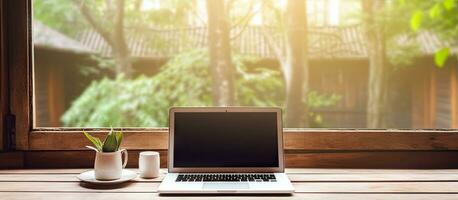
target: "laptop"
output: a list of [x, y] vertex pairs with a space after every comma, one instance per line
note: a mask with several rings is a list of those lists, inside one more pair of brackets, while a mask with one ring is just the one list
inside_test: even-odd
[[266, 193], [270, 194], [279, 193], [294, 193], [294, 188], [284, 172], [282, 126], [281, 109], [277, 108], [242, 107], [196, 107], [190, 108], [176, 107], [170, 109], [169, 118], [169, 130], [168, 173], [158, 188], [158, 192], [162, 194], [201, 193]]

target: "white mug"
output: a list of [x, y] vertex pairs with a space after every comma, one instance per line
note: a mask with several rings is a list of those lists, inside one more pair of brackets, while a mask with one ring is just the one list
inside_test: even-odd
[[154, 178], [159, 176], [160, 162], [159, 152], [149, 151], [145, 151], [140, 153], [139, 158], [139, 166], [140, 176], [143, 178]]
[[[113, 180], [121, 178], [123, 168], [126, 166], [128, 158], [128, 154], [126, 149], [124, 149], [114, 152], [96, 152], [95, 165], [94, 163], [95, 178], [98, 180]], [[124, 154], [124, 164], [122, 161], [122, 154]]]

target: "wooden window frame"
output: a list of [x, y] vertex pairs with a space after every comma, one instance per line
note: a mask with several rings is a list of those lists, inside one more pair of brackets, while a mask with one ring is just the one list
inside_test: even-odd
[[[0, 133], [2, 133], [6, 131], [5, 126], [6, 115], [8, 111], [8, 105], [9, 105], [7, 92], [8, 90], [8, 83], [7, 78], [8, 80], [6, 66], [5, 60], [6, 62], [6, 53], [5, 55], [6, 50], [6, 46], [4, 40], [5, 33], [4, 31], [0, 31], [0, 103], [0, 131], [1, 129]], [[1, 28], [5, 27], [4, 20], [3, 3], [0, 3], [0, 28]], [[0, 150], [1, 152], [4, 148], [5, 139], [5, 135], [1, 134], [0, 135]]]
[[[288, 159], [286, 163], [287, 167], [301, 166], [320, 167], [380, 167], [384, 168], [425, 167], [458, 167], [458, 156], [454, 156], [458, 150], [458, 130], [454, 129], [428, 130], [410, 130], [388, 129], [373, 130], [363, 129], [296, 129], [284, 128], [285, 154]], [[34, 128], [33, 107], [33, 81], [31, 23], [31, 0], [15, 0], [13, 1], [2, 1], [4, 11], [6, 11], [6, 29], [2, 28], [7, 36], [7, 69], [9, 69], [10, 83], [10, 107], [16, 117], [15, 150], [25, 152], [22, 156], [22, 166], [32, 163], [31, 167], [47, 167], [43, 163], [51, 161], [50, 166], [87, 166], [82, 164], [68, 165], [60, 158], [64, 155], [84, 155], [88, 156], [84, 147], [89, 142], [81, 134], [82, 129], [74, 128]], [[168, 140], [168, 128], [130, 128], [124, 130], [125, 134], [124, 147], [136, 152], [147, 149], [156, 150], [166, 154]], [[84, 129], [98, 136], [109, 129], [101, 128], [99, 129]], [[443, 157], [444, 158], [434, 161], [427, 161], [432, 157]], [[405, 158], [409, 164], [401, 163]], [[363, 162], [362, 158], [368, 160]]]

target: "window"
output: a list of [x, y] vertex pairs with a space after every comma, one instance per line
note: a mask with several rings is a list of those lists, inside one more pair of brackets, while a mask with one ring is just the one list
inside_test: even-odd
[[[354, 16], [366, 12], [358, 1], [306, 1], [307, 10], [288, 7], [287, 2], [238, 1], [224, 6], [225, 1], [217, 1], [207, 5], [205, 1], [127, 1], [123, 4], [112, 1], [102, 2], [58, 0], [35, 0], [33, 4], [34, 73], [36, 127], [166, 127], [168, 107], [175, 106], [280, 106], [284, 108], [286, 128], [458, 128], [456, 84], [457, 75], [456, 60], [451, 59], [440, 69], [434, 65], [434, 53], [441, 47], [448, 47], [441, 34], [447, 30], [422, 29], [417, 32], [402, 29], [385, 31], [384, 40], [372, 39], [365, 31], [363, 18]], [[411, 11], [370, 28], [372, 32], [394, 23], [409, 23]], [[291, 13], [295, 21], [291, 29], [282, 30], [281, 26], [288, 16], [275, 18], [272, 13]], [[409, 6], [394, 2], [385, 4], [386, 12], [399, 12]], [[288, 56], [293, 56], [294, 52], [305, 55], [289, 66]], [[307, 30], [294, 33], [296, 26], [307, 26]], [[373, 13], [370, 21], [386, 13]], [[420, 9], [431, 5], [426, 3], [416, 6]], [[382, 51], [375, 51], [374, 45], [382, 47]], [[288, 30], [299, 37], [288, 36]], [[207, 13], [207, 7], [217, 11]], [[290, 46], [300, 42], [302, 46]], [[370, 33], [375, 38], [380, 35]]]
[[[386, 59], [379, 59], [389, 71], [373, 73], [386, 75], [382, 85], [374, 86], [370, 78], [373, 61], [377, 59], [369, 46], [383, 47], [382, 44], [366, 39], [380, 36], [378, 31], [367, 31], [362, 25], [377, 21], [376, 17], [357, 17], [363, 13], [373, 12], [358, 1], [337, 0], [339, 7], [325, 4], [334, 1], [307, 1], [307, 15], [280, 15], [278, 19], [271, 13], [282, 12], [298, 6], [288, 6], [288, 1], [261, 1], [234, 1], [227, 11], [228, 24], [214, 23], [214, 13], [206, 13], [206, 1], [196, 1], [191, 5], [178, 1], [155, 1], [139, 4], [125, 0], [124, 37], [127, 51], [114, 50], [101, 35], [108, 34], [110, 38], [119, 37], [120, 30], [114, 34], [117, 11], [110, 14], [105, 10], [116, 10], [118, 4], [108, 8], [104, 1], [65, 1], [20, 0], [7, 2], [9, 22], [8, 39], [15, 42], [8, 54], [10, 62], [12, 110], [16, 117], [16, 149], [29, 150], [60, 150], [49, 152], [61, 156], [60, 151], [73, 150], [70, 154], [80, 154], [86, 142], [81, 135], [82, 128], [97, 134], [111, 126], [125, 129], [125, 147], [132, 149], [154, 149], [163, 151], [167, 150], [167, 133], [166, 124], [168, 107], [174, 105], [271, 105], [284, 107], [286, 162], [290, 166], [306, 166], [297, 163], [313, 163], [307, 166], [337, 166], [339, 162], [349, 166], [365, 166], [357, 157], [369, 157], [380, 162], [387, 159], [386, 166], [408, 166], [397, 163], [397, 159], [409, 159], [418, 164], [433, 156], [439, 164], [442, 158], [434, 155], [454, 156], [442, 150], [456, 150], [457, 92], [455, 49], [448, 33], [443, 35], [425, 19], [416, 32], [411, 30], [410, 21], [415, 15], [410, 9], [394, 14], [406, 14], [405, 18], [395, 15], [407, 34], [385, 40]], [[215, 48], [230, 53], [230, 62], [212, 63], [212, 45], [222, 37], [211, 31], [214, 27], [229, 32], [229, 48]], [[383, 110], [367, 102], [379, 102], [370, 87], [383, 88], [387, 95]], [[103, 30], [100, 34], [82, 13], [82, 8], [87, 8]], [[307, 29], [291, 29], [287, 27], [288, 17], [308, 20], [294, 20], [296, 28], [307, 22]], [[449, 57], [439, 68], [444, 54], [436, 54], [442, 47], [451, 49]], [[227, 70], [233, 77], [224, 76], [214, 77], [212, 71]], [[288, 60], [287, 52], [299, 52], [299, 59]], [[388, 1], [386, 8], [399, 9], [394, 1]], [[299, 103], [300, 109], [291, 109], [288, 105]], [[149, 14], [135, 16], [135, 9]], [[379, 112], [377, 117], [367, 115], [375, 110]], [[301, 46], [297, 39], [307, 38]], [[287, 94], [287, 88], [299, 92]], [[420, 9], [427, 10], [429, 5], [425, 3]], [[156, 22], [152, 25], [141, 25], [145, 22]], [[369, 125], [368, 118], [377, 119]], [[100, 107], [108, 108], [101, 111], [95, 111]], [[275, 23], [281, 24], [284, 29], [278, 28]], [[432, 37], [436, 43], [427, 43]], [[305, 86], [298, 91], [298, 85]], [[287, 66], [307, 66], [301, 68]], [[186, 8], [194, 5], [196, 9]]]

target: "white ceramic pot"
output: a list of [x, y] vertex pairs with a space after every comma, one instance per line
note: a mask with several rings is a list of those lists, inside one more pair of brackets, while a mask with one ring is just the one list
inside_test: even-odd
[[[121, 178], [123, 167], [124, 169], [127, 163], [128, 157], [128, 155], [127, 150], [123, 149], [115, 152], [96, 152], [95, 165], [94, 163], [95, 178], [98, 180], [113, 180]], [[124, 154], [124, 164], [122, 161], [122, 154]]]

